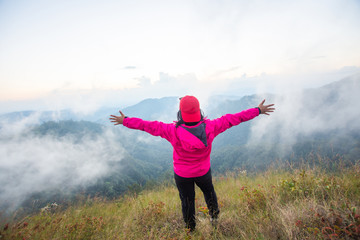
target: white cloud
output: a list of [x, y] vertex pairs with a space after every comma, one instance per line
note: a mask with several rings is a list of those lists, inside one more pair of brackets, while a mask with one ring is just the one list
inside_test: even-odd
[[[70, 136], [64, 137], [59, 139], [52, 136], [37, 136], [30, 134], [25, 131], [11, 131], [12, 136], [1, 133], [0, 137], [0, 182], [2, 183], [0, 187], [0, 201], [3, 205], [9, 205], [10, 209], [15, 208], [32, 193], [55, 189], [60, 189], [65, 192], [72, 188], [93, 183], [98, 179], [114, 171], [112, 164], [121, 161], [125, 153], [125, 151], [116, 139], [115, 133], [106, 130], [103, 135], [96, 137], [84, 136], [80, 141]], [[14, 125], [6, 125], [5, 128], [18, 128], [20, 123]]]
[[347, 78], [339, 84], [339, 82], [332, 83], [331, 87], [327, 86], [316, 89], [298, 90], [292, 89], [288, 91], [283, 91], [283, 95], [278, 95], [272, 99], [268, 99], [267, 104], [274, 103], [276, 110], [269, 116], [262, 115], [252, 126], [251, 133], [250, 144], [255, 144], [261, 141], [268, 144], [281, 142], [288, 150], [297, 142], [299, 137], [306, 136], [310, 136], [315, 133], [327, 133], [340, 130], [343, 134], [360, 130], [360, 124], [358, 120], [360, 117], [360, 113], [354, 109], [360, 92], [360, 73]]

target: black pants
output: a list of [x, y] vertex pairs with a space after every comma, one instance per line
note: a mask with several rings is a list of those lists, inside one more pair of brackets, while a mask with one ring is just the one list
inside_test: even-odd
[[195, 219], [195, 187], [194, 182], [202, 190], [207, 206], [209, 210], [209, 215], [213, 218], [217, 218], [219, 212], [217, 198], [212, 181], [211, 168], [206, 174], [200, 177], [189, 178], [185, 178], [174, 174], [176, 184], [179, 191], [179, 195], [181, 200], [183, 217], [187, 227], [191, 229], [195, 229], [196, 224]]

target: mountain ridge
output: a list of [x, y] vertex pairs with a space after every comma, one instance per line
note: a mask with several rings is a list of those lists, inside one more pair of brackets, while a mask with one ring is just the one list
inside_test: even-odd
[[[8, 123], [14, 121], [18, 121], [30, 116], [37, 115], [40, 123], [48, 121], [73, 120], [78, 121], [82, 120], [95, 122], [104, 124], [108, 122], [107, 120], [108, 115], [113, 114], [118, 114], [118, 110], [122, 110], [131, 116], [143, 118], [147, 120], [155, 120], [162, 116], [168, 115], [171, 110], [170, 115], [175, 116], [178, 108], [178, 97], [174, 96], [166, 96], [168, 97], [156, 98], [152, 98], [144, 99], [133, 105], [121, 109], [113, 107], [103, 107], [91, 114], [80, 114], [75, 112], [70, 109], [65, 109], [57, 111], [32, 111], [32, 110], [12, 112], [0, 115], [0, 122], [4, 122]], [[220, 114], [224, 114], [228, 112], [236, 112], [248, 108], [257, 106], [257, 105], [262, 99], [267, 98], [268, 102], [280, 96], [279, 94], [273, 94], [265, 93], [260, 96], [256, 94], [241, 96], [235, 97], [237, 96], [216, 95], [209, 98], [210, 104], [207, 108], [208, 115], [212, 117], [216, 117]], [[330, 83], [317, 88], [305, 89], [297, 91], [307, 95], [315, 95], [319, 92], [324, 92], [328, 95], [338, 96], [340, 89], [347, 90], [351, 89], [355, 91], [360, 89], [360, 74]], [[163, 120], [171, 120], [168, 116]], [[219, 105], [222, 107], [213, 107]], [[215, 100], [211, 103], [211, 99]], [[237, 105], [237, 109], [233, 107]], [[225, 111], [218, 111], [219, 109]]]

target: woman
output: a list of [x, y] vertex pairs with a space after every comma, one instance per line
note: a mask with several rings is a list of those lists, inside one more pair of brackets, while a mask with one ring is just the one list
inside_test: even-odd
[[210, 165], [210, 155], [213, 141], [216, 136], [233, 126], [252, 119], [260, 114], [264, 114], [268, 115], [275, 110], [274, 104], [264, 105], [265, 99], [256, 107], [234, 114], [227, 114], [219, 118], [212, 120], [206, 118], [202, 115], [198, 99], [193, 96], [187, 96], [180, 98], [180, 105], [178, 115], [178, 121], [174, 123], [166, 123], [155, 121], [147, 121], [137, 118], [126, 117], [120, 110], [120, 116], [111, 115], [110, 121], [117, 125], [122, 124], [128, 128], [140, 130], [147, 132], [152, 135], [164, 138], [172, 144], [173, 148], [173, 157], [174, 177], [181, 201], [183, 217], [187, 228], [193, 231], [196, 225], [195, 218], [195, 194], [194, 183], [202, 190], [209, 212], [212, 221], [216, 220], [219, 214], [217, 198], [212, 181]]

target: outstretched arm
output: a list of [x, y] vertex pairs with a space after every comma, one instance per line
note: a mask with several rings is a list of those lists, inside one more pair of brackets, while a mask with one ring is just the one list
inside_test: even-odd
[[265, 101], [265, 98], [258, 106], [258, 107], [260, 110], [260, 114], [271, 115], [268, 113], [273, 112], [274, 112], [275, 108], [273, 108], [274, 104], [264, 105]]
[[251, 108], [240, 112], [235, 114], [227, 114], [222, 116], [222, 117], [212, 120], [211, 119], [211, 123], [215, 125], [214, 126], [215, 132], [214, 130], [215, 136], [216, 136], [221, 133], [233, 126], [240, 124], [242, 122], [248, 121], [254, 118], [260, 114], [264, 114], [269, 115], [270, 112], [274, 112], [275, 108], [273, 108], [274, 104], [266, 105], [264, 105], [265, 101], [265, 98], [258, 106], [257, 108]]
[[154, 136], [159, 136], [168, 140], [169, 141], [171, 141], [173, 134], [172, 135], [174, 124], [166, 124], [162, 122], [156, 121], [146, 121], [139, 118], [127, 117], [120, 111], [119, 110], [120, 116], [110, 115], [112, 117], [108, 118], [115, 124], [113, 125], [118, 125], [122, 124], [126, 127], [131, 129], [135, 129], [139, 130], [144, 131]]
[[120, 111], [119, 110], [120, 116], [110, 115], [112, 117], [108, 119], [112, 120], [110, 121], [115, 123], [113, 124], [116, 125], [123, 124], [123, 121], [126, 116]]

